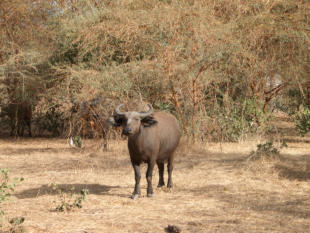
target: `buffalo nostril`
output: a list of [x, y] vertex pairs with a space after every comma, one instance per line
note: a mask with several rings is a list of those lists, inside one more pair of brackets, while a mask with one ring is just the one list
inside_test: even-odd
[[129, 128], [124, 128], [122, 133], [125, 135], [129, 135], [130, 134], [132, 130]]

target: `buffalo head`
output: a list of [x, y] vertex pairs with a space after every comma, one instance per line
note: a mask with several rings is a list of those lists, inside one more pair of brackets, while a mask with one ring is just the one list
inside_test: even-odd
[[148, 106], [149, 108], [147, 112], [137, 112], [135, 111], [123, 112], [119, 109], [125, 104], [120, 104], [115, 108], [114, 115], [108, 119], [108, 123], [114, 126], [122, 126], [123, 128], [122, 134], [129, 136], [134, 135], [139, 132], [141, 125], [145, 127], [148, 127], [157, 123], [157, 121], [152, 117], [153, 109], [152, 107], [149, 103]]

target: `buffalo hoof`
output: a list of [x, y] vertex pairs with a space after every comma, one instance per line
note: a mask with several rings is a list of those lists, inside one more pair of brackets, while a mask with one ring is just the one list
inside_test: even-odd
[[139, 197], [139, 194], [133, 194], [131, 197], [131, 199], [135, 200], [136, 199]]
[[154, 194], [153, 193], [149, 193], [148, 192], [147, 197], [151, 197], [150, 198], [154, 197]]
[[157, 186], [157, 188], [160, 188], [164, 186], [166, 184], [162, 183], [159, 183]]

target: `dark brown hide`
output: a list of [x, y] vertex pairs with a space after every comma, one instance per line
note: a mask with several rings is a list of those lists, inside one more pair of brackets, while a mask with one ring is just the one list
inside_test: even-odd
[[116, 126], [122, 123], [123, 129], [123, 133], [128, 136], [128, 147], [132, 165], [134, 169], [136, 182], [134, 191], [132, 197], [134, 200], [140, 193], [140, 181], [141, 177], [139, 165], [144, 162], [148, 164], [148, 168], [146, 174], [147, 184], [148, 182], [147, 191], [147, 196], [153, 196], [152, 181], [152, 176], [154, 165], [157, 164], [159, 169], [159, 180], [158, 187], [164, 186], [164, 164], [166, 160], [168, 163], [168, 181], [167, 185], [170, 189], [173, 185], [172, 180], [172, 174], [174, 157], [174, 153], [180, 141], [181, 133], [176, 118], [171, 114], [164, 112], [156, 112], [151, 115], [144, 117], [138, 121], [139, 112], [128, 112], [123, 115], [116, 114], [114, 117], [114, 122]]

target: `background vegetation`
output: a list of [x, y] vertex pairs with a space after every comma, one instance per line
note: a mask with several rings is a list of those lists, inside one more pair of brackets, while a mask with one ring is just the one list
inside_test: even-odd
[[[231, 141], [238, 141], [252, 134], [263, 134], [271, 130], [269, 123], [275, 112], [282, 111], [291, 115], [296, 121], [303, 134], [309, 129], [307, 106], [310, 102], [310, 5], [308, 1], [300, 0], [276, 0], [272, 1], [258, 0], [233, 1], [229, 0], [118, 0], [48, 0], [44, 1], [30, 0], [1, 0], [0, 5], [0, 101], [2, 108], [11, 103], [18, 104], [26, 101], [32, 104], [35, 135], [49, 134], [56, 136], [64, 136], [68, 135], [70, 113], [74, 100], [86, 101], [100, 96], [105, 115], [110, 114], [117, 103], [123, 102], [127, 104], [141, 99], [152, 104], [155, 108], [171, 112], [178, 117], [185, 135], [194, 140]], [[2, 114], [1, 122], [5, 122], [7, 118]], [[3, 130], [7, 129], [7, 124], [1, 124]]]

